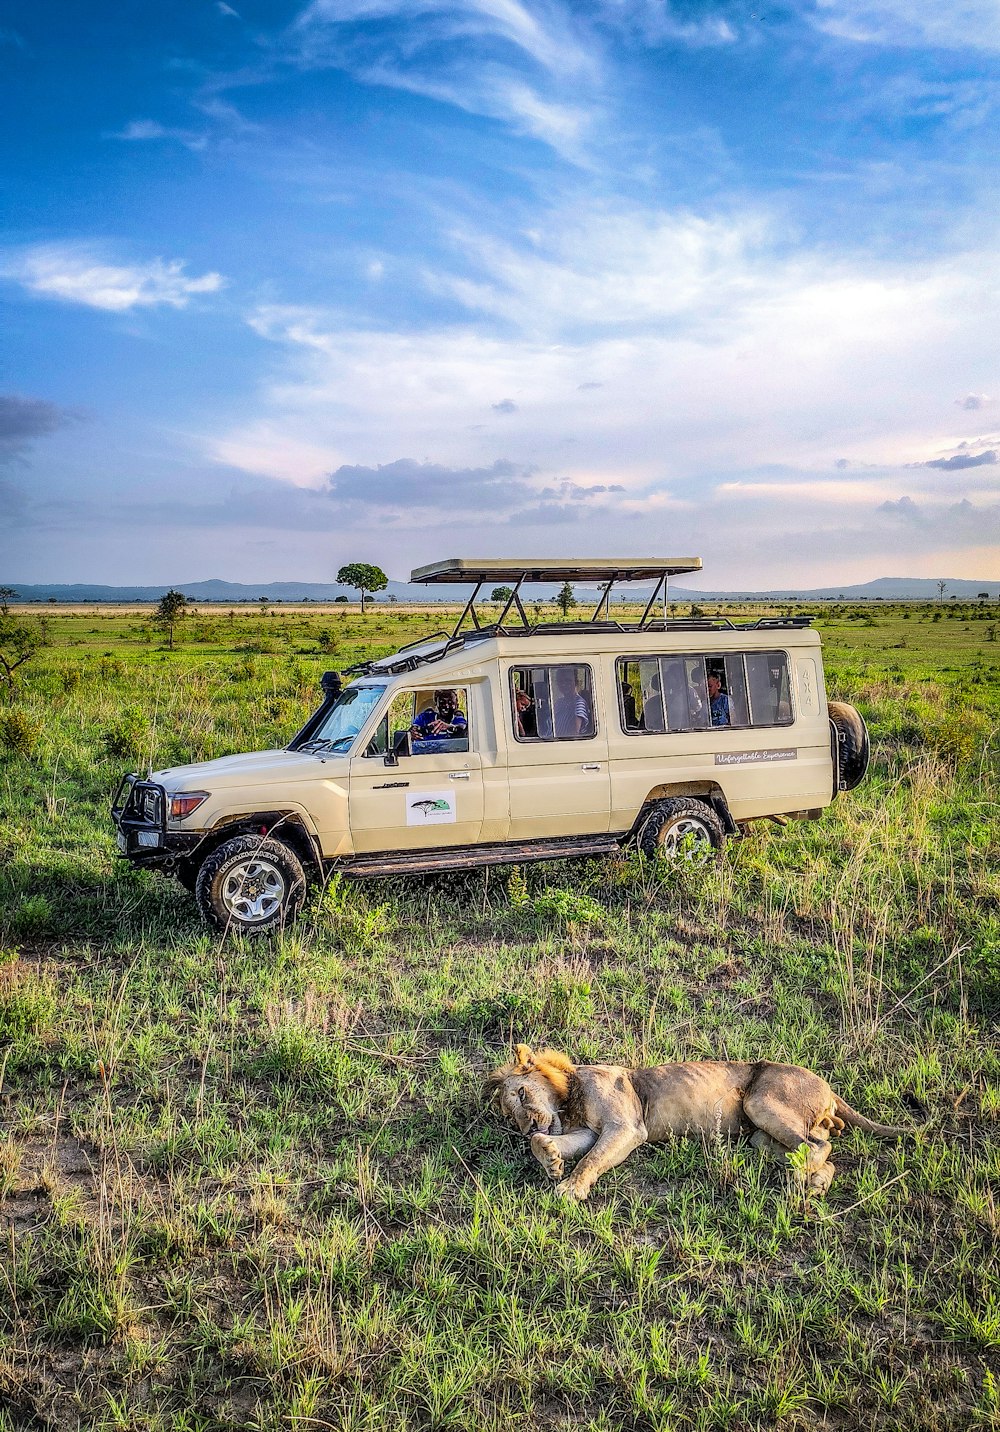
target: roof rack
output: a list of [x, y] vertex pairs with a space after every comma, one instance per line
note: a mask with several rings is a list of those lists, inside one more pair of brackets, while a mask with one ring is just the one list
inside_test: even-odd
[[[598, 603], [590, 619], [591, 624], [599, 622], [602, 610], [610, 620], [610, 594], [615, 582], [654, 580], [655, 584], [639, 626], [645, 628], [662, 589], [665, 609], [668, 582], [671, 575], [701, 571], [702, 563], [699, 557], [682, 558], [608, 558], [474, 559], [449, 558], [412, 570], [410, 582], [426, 584], [473, 583], [474, 589], [454, 628], [453, 637], [457, 637], [466, 618], [471, 618], [476, 630], [501, 630], [512, 608], [516, 610], [525, 631], [531, 628], [519, 594], [524, 583], [585, 581], [598, 582], [602, 589]], [[484, 584], [492, 582], [514, 583], [502, 612], [496, 622], [485, 626], [480, 622], [475, 603]]]
[[[367, 660], [345, 670], [344, 675], [401, 674], [437, 663], [452, 653], [492, 637], [528, 638], [543, 635], [617, 633], [623, 635], [639, 633], [726, 631], [740, 632], [806, 628], [811, 624], [811, 617], [803, 615], [761, 618], [743, 623], [735, 623], [729, 617], [673, 619], [658, 618], [637, 623], [621, 623], [614, 620], [525, 624], [506, 627], [496, 623], [461, 632], [438, 633], [412, 643], [389, 656]], [[427, 649], [429, 643], [436, 640], [441, 644]]]

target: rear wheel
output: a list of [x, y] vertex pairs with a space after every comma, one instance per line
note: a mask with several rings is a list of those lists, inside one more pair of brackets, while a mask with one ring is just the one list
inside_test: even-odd
[[639, 825], [637, 840], [640, 851], [649, 858], [683, 860], [695, 864], [708, 863], [724, 848], [725, 835], [721, 821], [715, 811], [703, 801], [688, 797], [675, 797], [658, 800], [650, 804]]
[[195, 893], [203, 918], [217, 930], [251, 933], [275, 929], [292, 921], [300, 911], [306, 893], [306, 881], [302, 865], [296, 853], [279, 840], [247, 835], [228, 840], [206, 859], [198, 872]]

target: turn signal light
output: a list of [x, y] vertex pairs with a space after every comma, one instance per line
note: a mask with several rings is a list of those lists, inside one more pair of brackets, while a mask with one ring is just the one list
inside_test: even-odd
[[181, 819], [189, 815], [203, 803], [208, 798], [209, 792], [193, 792], [181, 794], [172, 795], [170, 799], [170, 818], [175, 819]]

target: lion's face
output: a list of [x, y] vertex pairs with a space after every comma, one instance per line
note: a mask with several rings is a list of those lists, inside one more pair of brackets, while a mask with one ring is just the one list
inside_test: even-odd
[[504, 1080], [499, 1090], [498, 1101], [500, 1112], [524, 1134], [559, 1132], [560, 1128], [555, 1090], [547, 1080], [537, 1073], [514, 1074]]

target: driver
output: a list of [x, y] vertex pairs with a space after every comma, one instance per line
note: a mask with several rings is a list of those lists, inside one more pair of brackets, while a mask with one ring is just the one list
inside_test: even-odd
[[454, 689], [442, 689], [434, 692], [434, 705], [417, 715], [410, 730], [414, 739], [429, 740], [466, 737], [467, 733], [467, 718], [459, 709], [458, 692]]

